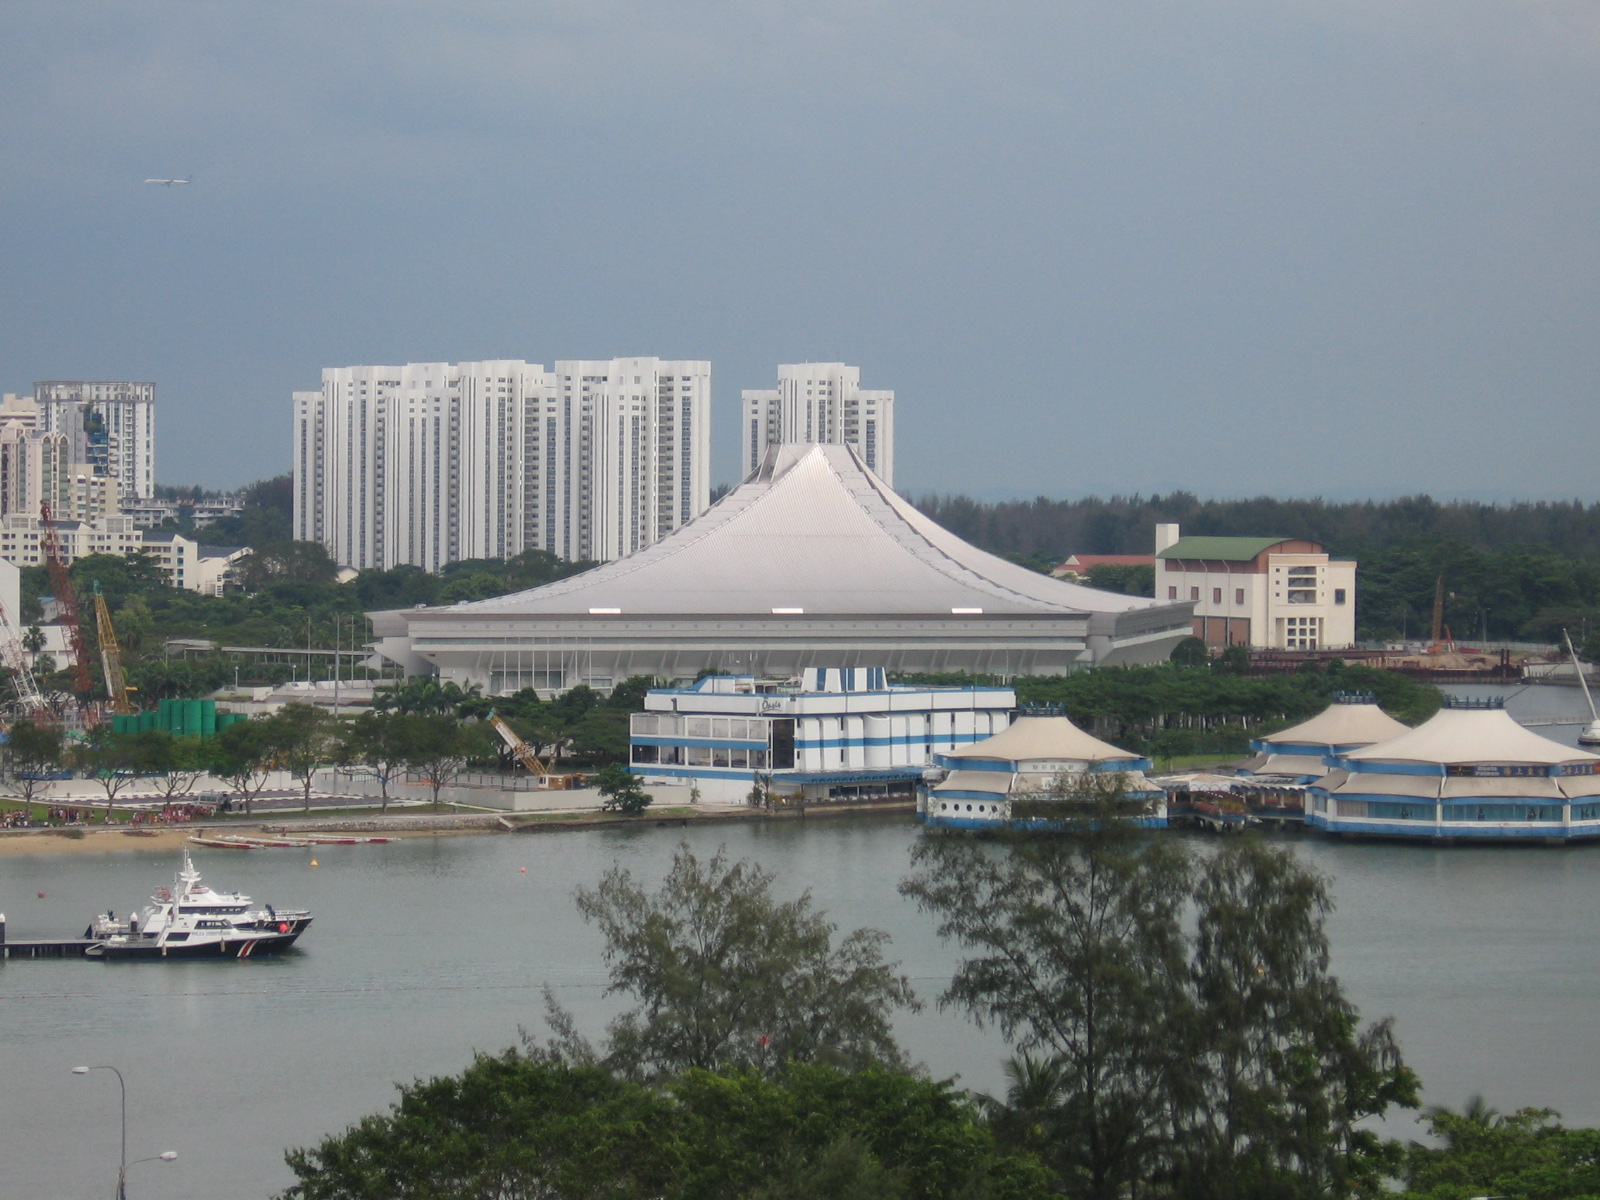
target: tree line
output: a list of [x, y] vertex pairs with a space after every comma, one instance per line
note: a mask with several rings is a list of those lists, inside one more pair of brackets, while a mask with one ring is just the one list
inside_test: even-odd
[[[1565, 502], [1498, 505], [1463, 502], [1439, 503], [1424, 495], [1385, 502], [1256, 499], [1202, 502], [1187, 492], [1168, 495], [981, 503], [962, 496], [929, 496], [917, 502], [924, 513], [977, 546], [1045, 572], [1072, 554], [1151, 554], [1155, 524], [1178, 522], [1186, 535], [1298, 537], [1321, 542], [1333, 556], [1358, 560], [1357, 617], [1360, 640], [1420, 639], [1430, 636], [1435, 593], [1442, 577], [1445, 591], [1444, 619], [1458, 640], [1523, 640], [1557, 643], [1564, 628], [1600, 656], [1600, 504]], [[1090, 571], [1090, 585], [1132, 594], [1153, 595], [1152, 570], [1101, 565]]]
[[1337, 502], [1320, 499], [1256, 498], [1202, 501], [1189, 492], [1179, 491], [1168, 494], [983, 502], [959, 495], [929, 495], [914, 501], [922, 512], [964, 539], [1000, 554], [1054, 556], [1057, 563], [1068, 554], [1150, 554], [1156, 524], [1177, 522], [1185, 535], [1306, 538], [1326, 544], [1334, 554], [1357, 556], [1422, 539], [1457, 543], [1488, 551], [1524, 546], [1540, 546], [1566, 558], [1600, 558], [1600, 504], [1579, 501], [1496, 504], [1462, 501], [1439, 502], [1423, 494], [1386, 501]]
[[1053, 834], [923, 838], [900, 889], [963, 954], [937, 1001], [999, 1031], [1011, 1049], [1000, 1094], [971, 1093], [909, 1061], [894, 1037], [894, 1014], [922, 1005], [878, 930], [839, 931], [807, 894], [782, 900], [768, 871], [718, 852], [704, 861], [683, 845], [657, 887], [618, 867], [575, 895], [580, 913], [601, 932], [610, 991], [630, 1003], [596, 1041], [546, 992], [546, 1031], [501, 1054], [482, 1054], [460, 1074], [403, 1084], [396, 1105], [286, 1156], [296, 1180], [280, 1200], [660, 1197], [664, 1200], [823, 1199], [1329, 1200], [1394, 1193], [1411, 1200], [1455, 1200], [1490, 1194], [1529, 1200], [1594, 1194], [1596, 1133], [1561, 1129], [1550, 1112], [1425, 1114], [1438, 1144], [1405, 1144], [1373, 1127], [1372, 1119], [1417, 1106], [1419, 1085], [1388, 1022], [1364, 1023], [1329, 968], [1327, 881], [1286, 851], [1247, 837], [1198, 855], [1184, 842], [1134, 829], [1119, 779], [1096, 776], [1051, 790], [1062, 818]]
[[[280, 648], [286, 651], [352, 650], [371, 641], [366, 612], [495, 597], [561, 579], [593, 564], [571, 563], [540, 551], [527, 551], [511, 559], [463, 560], [433, 574], [412, 566], [363, 573], [339, 583], [339, 569], [324, 547], [314, 543], [272, 542], [244, 560], [234, 588], [217, 597], [172, 587], [156, 560], [145, 554], [85, 556], [69, 567], [83, 609], [96, 584], [107, 600], [129, 684], [146, 707], [163, 698], [200, 698], [239, 678], [242, 683], [276, 685], [297, 678], [331, 679], [335, 669], [332, 656], [296, 658], [288, 654], [279, 662], [218, 650], [168, 655], [168, 639], [202, 639], [222, 645]], [[21, 573], [22, 619], [30, 650], [41, 644], [42, 598], [53, 591], [45, 567], [24, 567]], [[45, 654], [36, 669], [42, 689], [65, 699], [73, 693], [69, 665]], [[98, 634], [92, 614], [82, 623], [91, 654], [91, 673], [99, 680]], [[367, 674], [344, 664], [344, 677]]]
[[0, 778], [26, 803], [33, 803], [50, 779], [64, 770], [76, 771], [101, 786], [109, 816], [117, 797], [135, 785], [156, 790], [168, 805], [186, 799], [205, 775], [228, 786], [248, 816], [274, 771], [286, 771], [301, 789], [307, 811], [316, 773], [333, 767], [370, 778], [379, 786], [380, 808], [387, 809], [393, 785], [409, 773], [426, 781], [436, 808], [442, 791], [473, 770], [494, 771], [514, 768], [508, 748], [487, 722], [490, 713], [500, 716], [537, 754], [575, 758], [597, 771], [596, 781], [617, 809], [636, 813], [651, 802], [636, 780], [620, 766], [628, 757], [629, 717], [656, 679], [626, 679], [606, 698], [584, 684], [546, 702], [531, 689], [490, 701], [473, 688], [421, 678], [376, 691], [373, 709], [345, 717], [305, 703], [290, 703], [270, 716], [229, 724], [212, 737], [178, 736], [166, 730], [122, 731], [102, 724], [80, 740], [68, 739], [58, 727], [25, 719], [14, 722], [0, 750]]
[[1248, 676], [1248, 655], [1238, 646], [1213, 660], [1200, 639], [1189, 639], [1175, 650], [1173, 662], [1152, 666], [1109, 667], [1062, 676], [1029, 676], [1011, 680], [960, 673], [912, 673], [895, 675], [896, 682], [953, 685], [997, 685], [1005, 681], [1015, 688], [1019, 706], [1060, 712], [1084, 728], [1119, 745], [1159, 759], [1198, 753], [1244, 753], [1251, 739], [1305, 720], [1326, 708], [1336, 693], [1370, 693], [1381, 707], [1401, 721], [1415, 726], [1434, 714], [1442, 701], [1439, 689], [1392, 672], [1334, 659], [1325, 664], [1311, 663], [1295, 674]]

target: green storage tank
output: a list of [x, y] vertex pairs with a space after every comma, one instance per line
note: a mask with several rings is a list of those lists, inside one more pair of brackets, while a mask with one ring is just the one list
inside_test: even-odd
[[200, 702], [201, 707], [200, 714], [201, 721], [200, 736], [205, 737], [213, 737], [218, 731], [216, 704], [215, 700], [204, 700]]

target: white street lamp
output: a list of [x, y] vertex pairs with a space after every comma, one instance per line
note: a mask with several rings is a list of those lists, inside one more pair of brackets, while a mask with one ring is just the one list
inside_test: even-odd
[[118, 1078], [120, 1094], [120, 1112], [121, 1142], [116, 1200], [126, 1200], [125, 1183], [127, 1168], [140, 1162], [155, 1161], [174, 1161], [177, 1157], [176, 1151], [166, 1151], [156, 1156], [135, 1160], [131, 1165], [127, 1159], [126, 1083], [119, 1069], [110, 1065], [71, 1067], [71, 1074], [86, 1075], [94, 1070], [109, 1070]]

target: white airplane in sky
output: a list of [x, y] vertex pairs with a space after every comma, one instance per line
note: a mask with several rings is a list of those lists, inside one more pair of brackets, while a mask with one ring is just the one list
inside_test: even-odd
[[178, 179], [179, 178], [154, 178], [143, 180], [147, 184], [156, 184], [170, 187], [174, 185], [186, 185], [192, 183], [192, 174], [190, 177]]

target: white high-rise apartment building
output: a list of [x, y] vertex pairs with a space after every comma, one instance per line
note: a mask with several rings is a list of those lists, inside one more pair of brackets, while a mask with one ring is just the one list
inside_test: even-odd
[[135, 382], [55, 382], [35, 383], [36, 431], [43, 434], [64, 435], [69, 439], [71, 462], [88, 467], [93, 474], [115, 480], [122, 495], [131, 499], [148, 499], [154, 496], [155, 452], [155, 384]]
[[759, 467], [769, 445], [785, 443], [845, 444], [853, 448], [872, 472], [893, 487], [894, 391], [860, 389], [860, 369], [841, 363], [780, 364], [776, 390], [746, 390], [742, 392], [745, 471], [747, 476]]
[[339, 563], [361, 569], [413, 564], [432, 570], [461, 559], [510, 556], [535, 547], [572, 560], [617, 558], [649, 544], [704, 510], [709, 504], [710, 363], [631, 358], [605, 361], [561, 361], [553, 372], [520, 360], [326, 368], [321, 392], [295, 392], [295, 537], [324, 543]]

